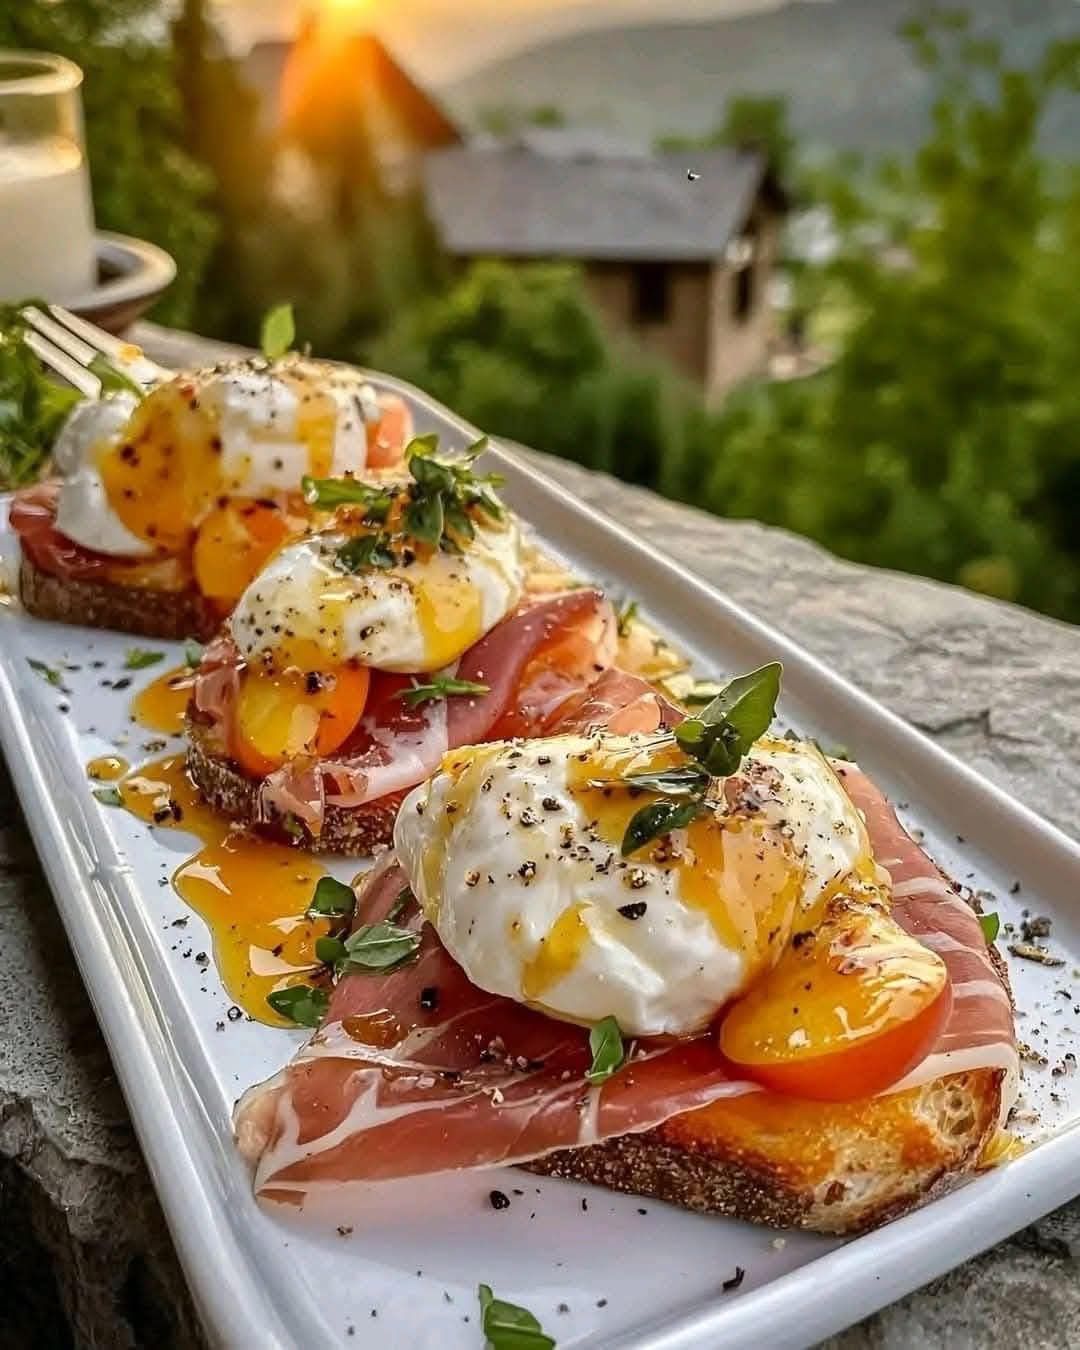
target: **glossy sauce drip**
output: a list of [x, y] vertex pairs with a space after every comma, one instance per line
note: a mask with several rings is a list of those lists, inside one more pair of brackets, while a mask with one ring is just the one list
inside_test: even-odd
[[90, 760], [86, 767], [87, 776], [96, 781], [112, 782], [122, 777], [129, 769], [128, 761], [119, 756], [105, 755]]
[[195, 680], [195, 672], [184, 666], [167, 671], [156, 678], [133, 698], [130, 709], [133, 720], [145, 729], [163, 734], [174, 735], [183, 731], [184, 716]]
[[591, 935], [583, 917], [589, 903], [580, 901], [562, 911], [545, 937], [541, 939], [535, 956], [522, 966], [522, 990], [527, 1000], [534, 1002], [541, 1000], [545, 992], [553, 987], [573, 970], [581, 958]]
[[[662, 840], [647, 845], [628, 859], [678, 873], [679, 897], [688, 905], [705, 912], [723, 945], [746, 956], [748, 977], [761, 968], [788, 936], [803, 877], [803, 867], [781, 836], [763, 821], [710, 813], [689, 824], [681, 851], [673, 852]], [[686, 764], [688, 759], [671, 739], [658, 736], [625, 748], [592, 749], [572, 758], [568, 766], [568, 787], [600, 836], [618, 850], [633, 815], [657, 796], [625, 785], [626, 774], [661, 771]]]
[[397, 1017], [389, 1009], [382, 1009], [371, 1013], [349, 1016], [343, 1019], [342, 1026], [347, 1035], [360, 1043], [380, 1048], [387, 1048], [399, 1044], [405, 1034], [405, 1029]]
[[480, 638], [482, 627], [482, 604], [479, 589], [469, 580], [460, 560], [445, 554], [434, 554], [428, 562], [422, 579], [413, 587], [418, 622], [424, 643], [424, 669], [436, 670], [453, 662]]
[[327, 919], [308, 920], [304, 914], [323, 869], [311, 857], [234, 827], [202, 803], [184, 768], [183, 755], [172, 755], [141, 767], [118, 784], [125, 807], [150, 824], [190, 832], [202, 842], [202, 848], [178, 867], [172, 879], [175, 889], [211, 928], [216, 965], [229, 996], [256, 1020], [276, 1026], [292, 1025], [273, 1012], [265, 1000], [272, 991], [305, 981], [306, 974], [320, 965], [313, 949], [316, 939], [330, 931]]

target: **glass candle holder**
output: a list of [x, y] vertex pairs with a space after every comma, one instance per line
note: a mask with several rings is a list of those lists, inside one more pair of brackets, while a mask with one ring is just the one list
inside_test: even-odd
[[62, 303], [87, 295], [97, 279], [89, 174], [86, 162], [80, 92], [83, 74], [77, 65], [61, 57], [46, 53], [0, 50], [0, 300], [13, 301], [34, 297]]

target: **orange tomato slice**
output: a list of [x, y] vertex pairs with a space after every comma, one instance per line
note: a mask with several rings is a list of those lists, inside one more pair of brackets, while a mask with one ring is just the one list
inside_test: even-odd
[[193, 563], [196, 580], [202, 592], [228, 612], [270, 557], [295, 530], [294, 522], [287, 512], [269, 503], [237, 500], [232, 500], [214, 509], [200, 524], [193, 551]]
[[314, 677], [295, 670], [270, 674], [249, 670], [242, 676], [236, 709], [232, 753], [246, 771], [256, 777], [264, 777], [290, 759], [302, 755], [329, 756], [344, 743], [362, 715], [367, 698], [370, 676], [366, 667], [342, 666]]
[[875, 886], [857, 882], [828, 901], [817, 923], [793, 935], [776, 965], [729, 1009], [719, 1028], [720, 1051], [752, 1079], [773, 1090], [802, 1098], [839, 1101], [870, 1096], [900, 1079], [926, 1055], [948, 1017], [952, 999], [945, 962], [895, 923]]
[[403, 449], [412, 436], [413, 425], [411, 413], [403, 399], [394, 394], [381, 394], [379, 398], [381, 414], [379, 422], [367, 426], [367, 465], [372, 468], [383, 468], [393, 466], [401, 459]]

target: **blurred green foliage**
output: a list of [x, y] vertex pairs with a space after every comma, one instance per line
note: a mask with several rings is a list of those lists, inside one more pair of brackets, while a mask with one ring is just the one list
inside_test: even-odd
[[[87, 120], [99, 223], [156, 240], [177, 257], [182, 277], [155, 316], [234, 340], [255, 342], [261, 313], [278, 301], [295, 302], [299, 335], [320, 353], [358, 360], [408, 377], [481, 426], [728, 516], [750, 516], [808, 534], [846, 557], [944, 578], [1080, 621], [1080, 295], [1074, 283], [1080, 248], [1080, 169], [1044, 161], [1039, 148], [1040, 119], [1051, 93], [1080, 87], [1080, 44], [1059, 42], [1027, 69], [1011, 65], [992, 41], [976, 40], [962, 15], [944, 13], [907, 31], [914, 58], [933, 74], [938, 94], [927, 139], [910, 159], [868, 168], [846, 161], [800, 174], [800, 198], [827, 204], [841, 241], [831, 263], [793, 268], [799, 317], [833, 312], [833, 363], [809, 379], [748, 385], [711, 412], [688, 384], [604, 331], [572, 266], [483, 263], [455, 272], [440, 254], [417, 196], [386, 193], [365, 131], [346, 100], [336, 120], [289, 131], [306, 156], [309, 191], [284, 201], [274, 180], [275, 144], [260, 126], [255, 100], [207, 19], [206, 0], [182, 0], [165, 46], [137, 36], [162, 7], [153, 0], [66, 0], [0, 11], [0, 44], [46, 47], [70, 54], [85, 67]], [[712, 133], [679, 146], [757, 142], [792, 172], [794, 146], [782, 98], [738, 98]], [[509, 133], [528, 123], [559, 124], [557, 109], [495, 110], [494, 125]]]
[[781, 181], [787, 181], [793, 169], [796, 141], [790, 127], [787, 100], [781, 96], [734, 95], [728, 101], [720, 119], [711, 130], [696, 136], [673, 133], [660, 137], [657, 142], [657, 150], [679, 152], [732, 146], [738, 148], [758, 148], [764, 151]]

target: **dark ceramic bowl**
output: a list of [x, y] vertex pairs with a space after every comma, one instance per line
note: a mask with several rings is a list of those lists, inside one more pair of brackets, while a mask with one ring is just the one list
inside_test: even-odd
[[176, 275], [176, 264], [170, 255], [156, 245], [120, 234], [100, 232], [96, 235], [98, 283], [92, 290], [76, 298], [66, 306], [80, 316], [114, 334], [121, 334], [158, 299]]

